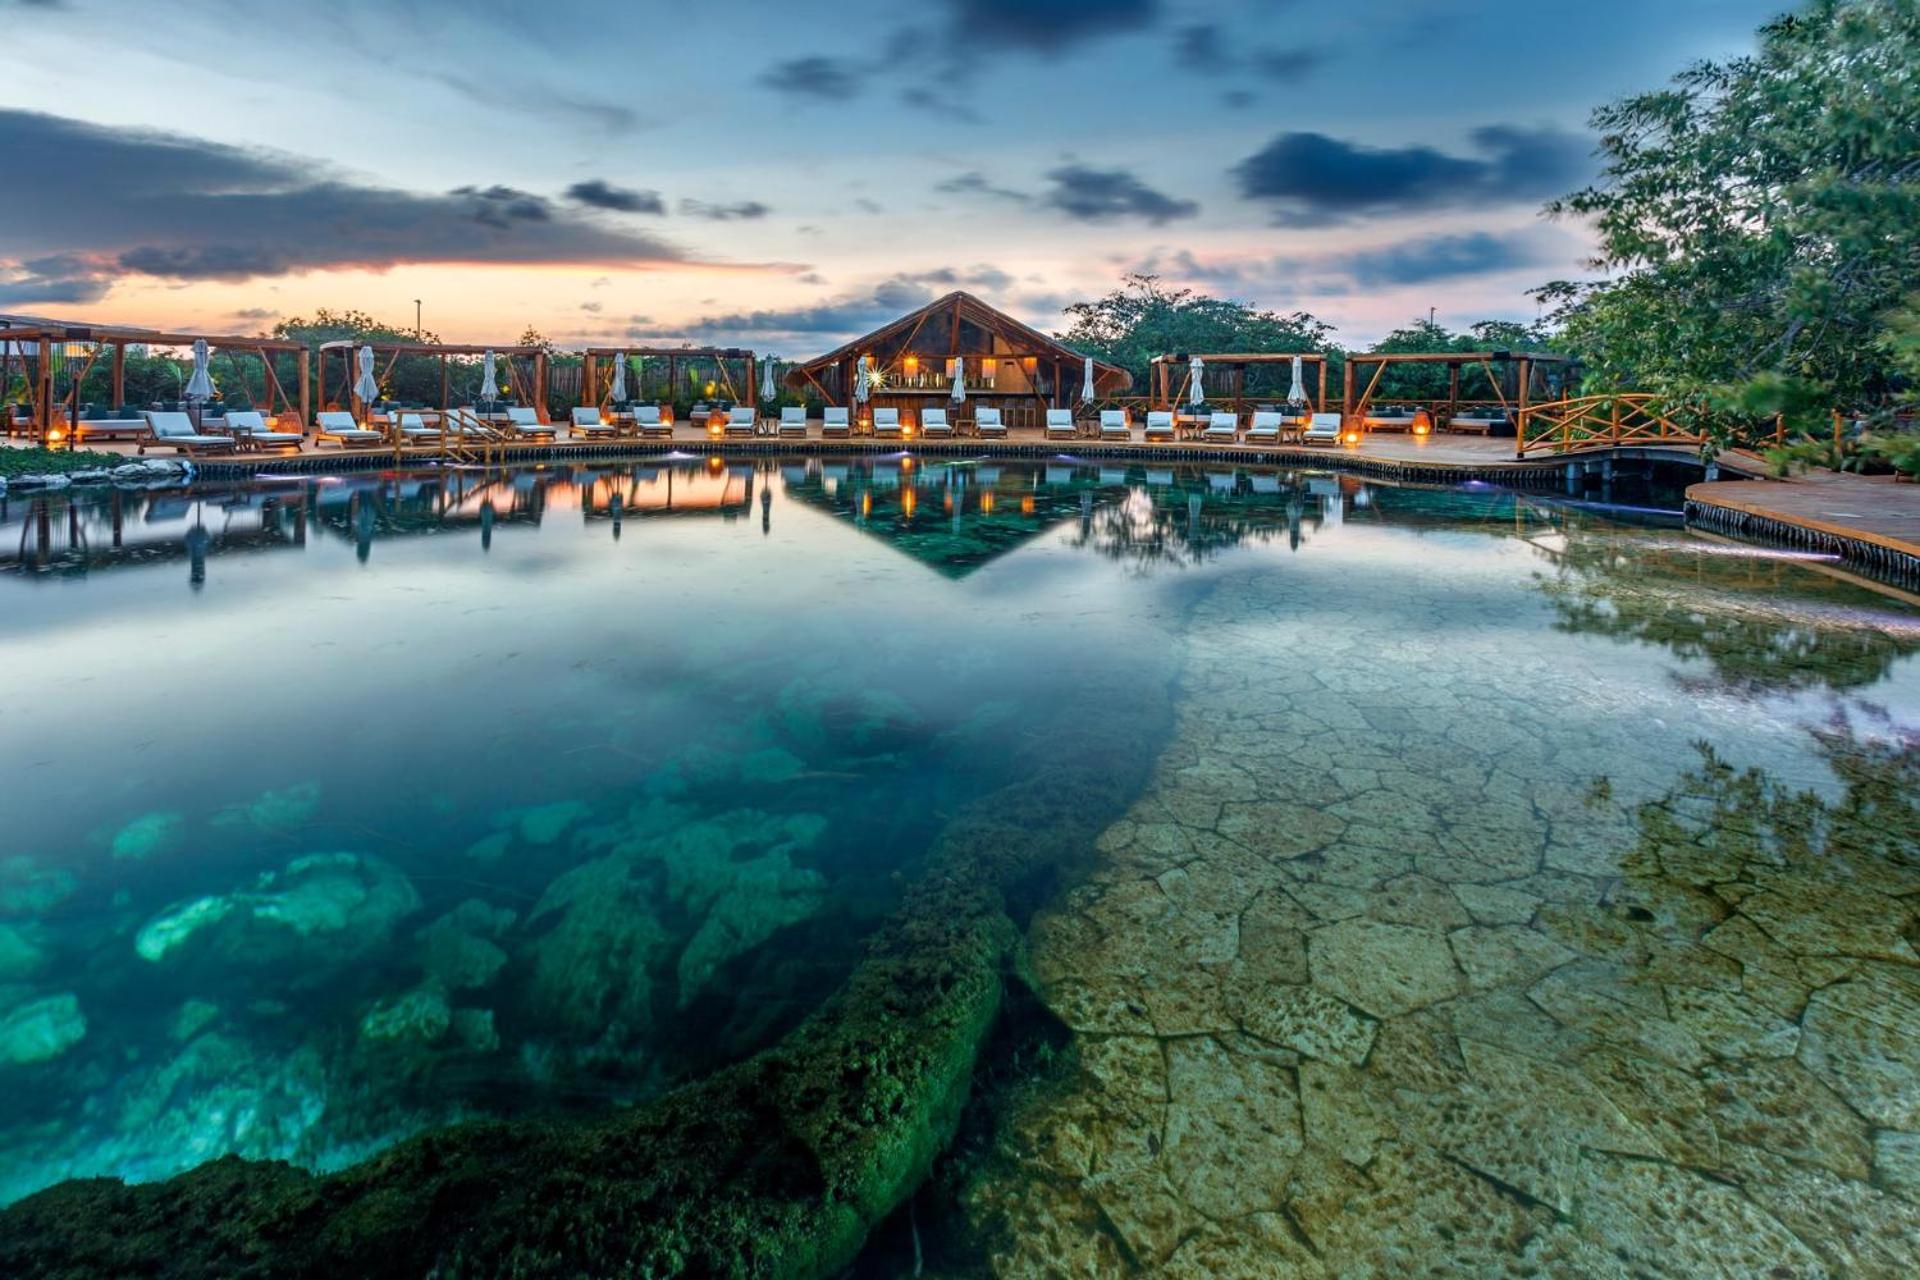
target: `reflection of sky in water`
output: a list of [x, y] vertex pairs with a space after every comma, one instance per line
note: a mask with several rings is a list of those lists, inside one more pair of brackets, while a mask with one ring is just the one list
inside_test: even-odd
[[[0, 1177], [13, 1188], [61, 1172], [161, 1173], [170, 1167], [165, 1124], [123, 1118], [151, 1102], [155, 1073], [187, 1073], [161, 1110], [197, 1117], [195, 1094], [267, 1077], [246, 1105], [297, 1110], [324, 1079], [331, 1108], [222, 1149], [335, 1163], [458, 1107], [511, 1111], [548, 1092], [643, 1092], [711, 1062], [672, 1058], [660, 1036], [708, 1042], [719, 1059], [762, 1044], [830, 988], [858, 937], [952, 811], [996, 785], [997, 741], [1044, 717], [1071, 716], [1088, 666], [1161, 679], [1190, 602], [1226, 573], [1288, 574], [1312, 603], [1305, 615], [1264, 622], [1263, 662], [1307, 663], [1362, 636], [1375, 666], [1424, 684], [1443, 677], [1451, 652], [1548, 654], [1584, 682], [1565, 718], [1635, 727], [1664, 768], [1699, 738], [1812, 785], [1822, 779], [1801, 732], [1845, 695], [1920, 719], [1916, 613], [1902, 602], [1793, 561], [1743, 556], [1669, 528], [1628, 528], [1514, 494], [1398, 489], [1331, 477], [1074, 464], [855, 462], [819, 458], [756, 466], [708, 462], [341, 476], [134, 496], [9, 500], [0, 514], [0, 728], [11, 770], [0, 808], [10, 852], [75, 878], [72, 896], [41, 913], [8, 907], [33, 953], [4, 1002], [77, 991], [87, 1034], [50, 1060], [17, 1068], [26, 1084], [0, 1107], [0, 1137], [28, 1113], [64, 1116], [93, 1098], [91, 1125], [19, 1150], [51, 1173]], [[660, 908], [652, 1025], [616, 1045], [588, 1044], [538, 999], [545, 902], [559, 876], [606, 851], [581, 834], [643, 800], [675, 804], [681, 826], [820, 816], [825, 833], [780, 855], [822, 887], [778, 908], [778, 928], [738, 924], [700, 888]], [[133, 935], [169, 903], [237, 892], [304, 852], [375, 854], [410, 879], [421, 905], [381, 946], [301, 999], [206, 962], [145, 964]], [[517, 915], [496, 940], [508, 959], [484, 988], [443, 993], [455, 1009], [487, 1008], [504, 1047], [462, 1056], [439, 1042], [405, 1070], [353, 1041], [357, 1021], [421, 980], [415, 931], [474, 897]], [[502, 812], [572, 802], [591, 817], [546, 843], [517, 838], [491, 861], [470, 852], [502, 831]], [[222, 814], [301, 783], [320, 788], [314, 812], [277, 825], [231, 823]], [[680, 955], [703, 915], [735, 930], [708, 979]], [[114, 856], [115, 835], [152, 814], [180, 816], [149, 856]], [[188, 1000], [221, 1009], [209, 1032], [179, 1027]], [[233, 1057], [180, 1067], [213, 1034]], [[375, 1104], [354, 1092], [409, 1079]], [[1425, 600], [1416, 629], [1395, 606]]]

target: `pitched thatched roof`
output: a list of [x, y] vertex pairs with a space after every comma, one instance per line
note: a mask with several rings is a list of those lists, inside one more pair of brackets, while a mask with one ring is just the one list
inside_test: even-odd
[[[792, 367], [785, 378], [790, 387], [801, 391], [824, 373], [868, 353], [884, 359], [895, 353], [937, 358], [955, 355], [976, 356], [1033, 356], [1045, 360], [1057, 360], [1077, 371], [1085, 356], [964, 291], [954, 291], [828, 353]], [[1095, 360], [1096, 391], [1102, 397], [1120, 394], [1132, 387], [1131, 374], [1123, 368]], [[954, 351], [953, 334], [969, 330], [986, 335], [990, 344], [994, 338], [1006, 345], [1000, 349], [980, 348], [962, 341], [962, 350]]]

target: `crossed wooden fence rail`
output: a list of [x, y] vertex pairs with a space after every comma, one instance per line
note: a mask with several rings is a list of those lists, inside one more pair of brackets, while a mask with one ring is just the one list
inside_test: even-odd
[[1524, 407], [1519, 414], [1515, 457], [1564, 454], [1584, 450], [1632, 445], [1700, 447], [1708, 439], [1701, 430], [1676, 423], [1670, 415], [1670, 405], [1660, 397], [1643, 393], [1621, 393], [1580, 397]]

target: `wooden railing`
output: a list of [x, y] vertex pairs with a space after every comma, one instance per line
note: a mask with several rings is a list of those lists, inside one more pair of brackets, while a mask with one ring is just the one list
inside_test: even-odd
[[1634, 393], [1589, 396], [1525, 407], [1519, 414], [1516, 444], [1516, 457], [1565, 454], [1590, 449], [1635, 446], [1701, 447], [1707, 439], [1701, 430], [1679, 424], [1670, 417], [1670, 404], [1655, 395]]

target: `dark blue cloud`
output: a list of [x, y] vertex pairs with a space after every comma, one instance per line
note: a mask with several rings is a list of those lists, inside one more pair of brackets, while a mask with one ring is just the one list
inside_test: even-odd
[[1589, 143], [1557, 129], [1496, 125], [1479, 129], [1471, 136], [1478, 155], [1454, 156], [1431, 147], [1372, 148], [1309, 132], [1284, 133], [1230, 170], [1244, 196], [1270, 205], [1277, 223], [1297, 226], [1322, 225], [1369, 216], [1471, 204], [1508, 203], [1541, 199], [1575, 186], [1589, 170]]
[[689, 334], [708, 337], [766, 335], [845, 337], [873, 329], [931, 301], [936, 295], [925, 283], [898, 275], [867, 290], [814, 304], [788, 308], [766, 309], [710, 315], [693, 321], [686, 329]]
[[1155, 225], [1196, 215], [1200, 207], [1193, 201], [1173, 198], [1146, 185], [1131, 173], [1120, 169], [1103, 170], [1071, 163], [1046, 174], [1053, 186], [1042, 198], [1042, 203], [1078, 221], [1101, 222], [1138, 218]]
[[1508, 233], [1475, 232], [1466, 234], [1425, 236], [1375, 249], [1355, 251], [1325, 259], [1322, 266], [1333, 273], [1343, 276], [1362, 288], [1386, 288], [1424, 283], [1435, 280], [1500, 273], [1539, 266], [1556, 256], [1530, 231]]
[[616, 187], [599, 178], [574, 183], [566, 192], [567, 198], [590, 207], [611, 211], [629, 213], [662, 214], [666, 212], [664, 201], [657, 191]]
[[[18, 183], [0, 203], [0, 268], [11, 262], [12, 289], [28, 287], [72, 297], [127, 273], [147, 273], [178, 279], [236, 279], [330, 268], [382, 269], [408, 262], [575, 263], [639, 264], [685, 260], [684, 252], [654, 237], [612, 228], [563, 211], [542, 196], [501, 184], [465, 187], [444, 194], [420, 193], [348, 183], [301, 159], [149, 131], [117, 129], [36, 113], [0, 109], [0, 152], [23, 172], [63, 174], [62, 183]], [[58, 275], [26, 271], [25, 263], [61, 253], [86, 270]], [[25, 287], [17, 277], [24, 271], [39, 282]]]
[[776, 62], [758, 77], [759, 83], [782, 93], [831, 101], [844, 100], [856, 96], [862, 88], [854, 66], [850, 61], [820, 55], [808, 55]]
[[1048, 56], [1057, 56], [1076, 46], [1100, 37], [1152, 27], [1162, 14], [1159, 0], [945, 0], [955, 37], [968, 43], [1024, 49]]

